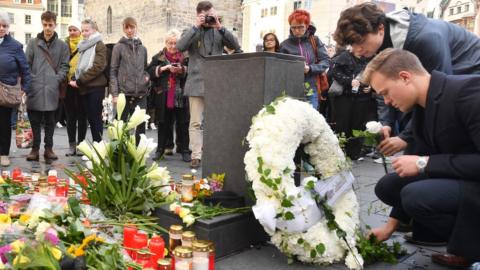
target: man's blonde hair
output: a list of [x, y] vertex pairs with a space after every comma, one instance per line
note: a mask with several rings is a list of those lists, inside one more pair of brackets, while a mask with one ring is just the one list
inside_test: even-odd
[[402, 71], [408, 71], [417, 74], [423, 74], [427, 73], [427, 72], [416, 55], [408, 51], [400, 49], [389, 48], [384, 50], [375, 57], [370, 62], [365, 69], [362, 76], [362, 83], [370, 86], [371, 78], [373, 73], [378, 72], [382, 74], [386, 77], [390, 79], [398, 79], [398, 74]]

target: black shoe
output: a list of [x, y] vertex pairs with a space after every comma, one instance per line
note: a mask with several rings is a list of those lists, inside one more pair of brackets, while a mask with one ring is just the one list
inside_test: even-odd
[[189, 162], [191, 161], [191, 157], [190, 153], [186, 152], [185, 152], [183, 153], [182, 154], [182, 160], [185, 162]]
[[408, 242], [415, 245], [428, 246], [436, 247], [437, 246], [446, 246], [447, 244], [447, 242], [441, 241], [431, 241], [415, 239], [414, 240], [413, 233], [409, 232], [404, 234], [404, 239]]
[[163, 159], [163, 151], [158, 151], [156, 152], [155, 153], [155, 154], [153, 158], [154, 161], [158, 161], [162, 159]]
[[168, 148], [164, 150], [164, 154], [167, 155], [171, 156], [172, 154], [173, 156], [173, 149], [169, 148]]

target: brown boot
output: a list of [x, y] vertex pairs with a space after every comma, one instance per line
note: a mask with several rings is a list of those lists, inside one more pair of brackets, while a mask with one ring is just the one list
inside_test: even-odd
[[26, 160], [29, 161], [38, 161], [39, 159], [39, 149], [37, 148], [32, 148], [31, 152], [27, 155]]
[[53, 151], [51, 147], [47, 148], [45, 148], [44, 154], [44, 158], [47, 160], [57, 160], [58, 158], [57, 156]]

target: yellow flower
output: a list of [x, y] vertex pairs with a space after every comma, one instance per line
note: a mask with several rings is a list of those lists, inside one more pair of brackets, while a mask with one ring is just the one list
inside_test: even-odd
[[27, 224], [30, 219], [30, 215], [26, 214], [22, 214], [19, 219], [20, 223], [23, 224]]
[[0, 270], [8, 269], [6, 267], [2, 262], [1, 260], [0, 263]]
[[21, 255], [18, 256], [17, 255], [13, 261], [13, 264], [14, 266], [18, 264], [25, 264], [30, 262], [30, 259], [28, 257]]
[[181, 209], [179, 213], [179, 217], [183, 219], [186, 215], [190, 214], [191, 210], [190, 212], [190, 209], [186, 208], [181, 208]]
[[5, 184], [5, 179], [4, 181], [3, 177], [0, 176], [0, 184]]
[[12, 251], [13, 251], [18, 254], [23, 249], [25, 245], [23, 241], [19, 240], [15, 240], [17, 241], [12, 242], [10, 245], [12, 249]]
[[11, 219], [9, 214], [0, 214], [0, 224], [9, 224], [11, 223]]
[[77, 248], [77, 245], [72, 245], [67, 249], [67, 253], [72, 256], [75, 257], [76, 257], [75, 252]]
[[62, 253], [58, 248], [54, 247], [50, 247], [50, 250], [52, 254], [57, 261], [61, 259], [62, 255]]
[[75, 250], [74, 256], [76, 257], [83, 256], [84, 254], [84, 250], [81, 248], [79, 248]]

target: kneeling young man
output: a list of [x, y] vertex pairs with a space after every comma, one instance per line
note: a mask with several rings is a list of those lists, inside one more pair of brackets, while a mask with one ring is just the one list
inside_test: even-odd
[[372, 86], [379, 95], [383, 96], [386, 103], [404, 112], [413, 111], [412, 127], [415, 140], [418, 145], [416, 155], [404, 155], [397, 158], [392, 163], [395, 173], [384, 176], [376, 185], [375, 192], [383, 202], [393, 207], [388, 222], [383, 226], [373, 229], [372, 233], [381, 241], [388, 239], [395, 230], [399, 222], [408, 223], [412, 218], [413, 226], [413, 238], [429, 243], [448, 242], [448, 254], [436, 254], [431, 256], [434, 262], [450, 266], [463, 267], [474, 261], [480, 261], [480, 250], [477, 245], [480, 241], [480, 107], [480, 75], [448, 75], [434, 70], [430, 75], [413, 53], [399, 49], [386, 49], [374, 58], [366, 68], [363, 77], [363, 82]]

